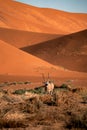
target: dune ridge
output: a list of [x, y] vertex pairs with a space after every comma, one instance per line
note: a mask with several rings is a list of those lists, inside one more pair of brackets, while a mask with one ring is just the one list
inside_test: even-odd
[[82, 14], [70, 13], [53, 9], [44, 8], [40, 8], [28, 5], [18, 2], [11, 0], [0, 0], [0, 27], [2, 27], [16, 29], [28, 31], [37, 32], [45, 33], [64, 34], [70, 33], [82, 30], [87, 28], [87, 14]]
[[[46, 73], [51, 72], [53, 76], [68, 77], [82, 77], [86, 76], [86, 73], [87, 71], [85, 66], [87, 62], [86, 61], [86, 56], [87, 52], [86, 45], [86, 33], [83, 37], [83, 33], [81, 33], [81, 37], [80, 36], [72, 36], [75, 34], [64, 36], [63, 38], [63, 35], [65, 35], [69, 33], [73, 33], [87, 28], [87, 14], [82, 14], [70, 13], [53, 9], [44, 8], [40, 8], [28, 5], [18, 2], [11, 0], [0, 0], [0, 67], [1, 67], [0, 71], [0, 75], [5, 75], [9, 76], [14, 75], [19, 75], [23, 76], [25, 75], [32, 76], [36, 76], [41, 75], [42, 72]], [[80, 54], [75, 51], [75, 53], [71, 53], [72, 49], [68, 49], [68, 54], [66, 53], [68, 48], [73, 48], [77, 46], [78, 49], [78, 44], [75, 43], [79, 40], [81, 44], [80, 50]], [[73, 61], [77, 59], [78, 58], [82, 58], [77, 61], [78, 63], [76, 67], [75, 65], [76, 69], [71, 66], [72, 62], [68, 62], [68, 60], [73, 59]], [[80, 37], [82, 39], [77, 38], [77, 40], [75, 40], [76, 37]], [[80, 71], [83, 73], [76, 72], [74, 71]], [[84, 42], [84, 46], [81, 46], [83, 42]], [[74, 70], [73, 72], [67, 69]], [[75, 42], [74, 47], [72, 44]], [[58, 42], [58, 48], [56, 45]], [[31, 47], [31, 51], [29, 50]], [[40, 43], [42, 44], [37, 44]], [[30, 53], [32, 54], [27, 54]], [[69, 66], [71, 67], [66, 67]]]
[[18, 48], [26, 47], [26, 46], [38, 44], [38, 43], [46, 41], [57, 38], [62, 36], [63, 35], [49, 34], [41, 33], [33, 32], [18, 30], [14, 29], [2, 28], [0, 26], [0, 40], [1, 40]]
[[87, 64], [87, 30], [84, 30], [82, 31], [68, 35], [62, 37], [47, 41], [47, 42], [42, 43], [35, 45], [30, 46], [22, 48], [21, 49], [46, 61], [54, 65], [56, 65], [61, 66], [70, 70], [83, 72], [87, 72], [87, 66], [86, 68]]
[[58, 67], [52, 65], [36, 57], [21, 51], [21, 50], [18, 49], [0, 40], [0, 54], [1, 52], [0, 57], [0, 74], [3, 75], [3, 74], [10, 75], [31, 75], [31, 77], [33, 73], [34, 75], [37, 74], [38, 76], [38, 72], [40, 75], [39, 71], [48, 70], [50, 71], [53, 67], [54, 71], [56, 69], [58, 69]]
[[6, 43], [0, 40], [0, 53], [1, 51], [0, 58], [0, 75], [4, 75], [11, 76], [9, 75], [29, 76], [37, 76], [35, 77], [41, 76], [42, 73], [48, 74], [48, 71], [52, 76], [54, 75], [55, 77], [59, 75], [61, 77], [86, 77], [87, 75], [84, 73], [72, 72], [65, 69], [64, 68], [52, 65], [36, 57], [31, 55], [32, 54], [28, 54], [14, 47], [13, 46]]

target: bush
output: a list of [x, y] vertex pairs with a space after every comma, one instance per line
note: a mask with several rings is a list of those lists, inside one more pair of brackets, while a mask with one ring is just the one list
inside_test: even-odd
[[25, 85], [30, 84], [32, 83], [29, 81], [25, 81], [24, 84], [27, 84]]
[[17, 94], [21, 95], [25, 93], [26, 92], [30, 92], [36, 94], [43, 94], [44, 92], [44, 88], [43, 87], [39, 87], [37, 88], [28, 90], [22, 89], [17, 90], [14, 92], [13, 93], [13, 94]]
[[83, 102], [81, 102], [87, 104], [87, 91], [85, 90], [81, 92], [80, 93], [80, 94], [82, 98]]
[[73, 128], [85, 128], [83, 129], [87, 130], [87, 110], [85, 112], [77, 113], [79, 112], [72, 114], [71, 114], [70, 120], [67, 120], [69, 121], [65, 124], [67, 124], [67, 128], [70, 128], [68, 129]]
[[40, 87], [33, 89], [27, 91], [29, 92], [37, 94], [44, 94], [44, 92], [45, 92], [43, 87]]
[[56, 92], [57, 91], [68, 91], [69, 89], [68, 85], [67, 84], [63, 84], [60, 86], [59, 87], [55, 85], [54, 91]]
[[22, 127], [26, 127], [25, 122], [25, 120], [24, 122], [25, 118], [24, 114], [16, 112], [12, 113], [9, 113], [9, 112], [1, 119], [0, 120], [0, 128], [13, 128]]
[[25, 93], [27, 91], [23, 89], [18, 89], [20, 90], [15, 90], [17, 91], [13, 92], [13, 94], [17, 94], [21, 95]]
[[62, 84], [60, 87], [60, 88], [67, 89], [68, 85], [67, 87], [67, 84]]

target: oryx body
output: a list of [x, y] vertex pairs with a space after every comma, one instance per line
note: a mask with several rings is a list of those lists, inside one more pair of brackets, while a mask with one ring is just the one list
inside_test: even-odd
[[53, 81], [49, 79], [49, 73], [48, 75], [48, 79], [46, 81], [44, 76], [43, 74], [43, 78], [44, 82], [43, 81], [45, 88], [45, 92], [49, 93], [47, 94], [52, 94], [54, 90], [54, 85]]
[[52, 94], [54, 89], [54, 83], [52, 81], [49, 81], [45, 82], [45, 91], [50, 94]]

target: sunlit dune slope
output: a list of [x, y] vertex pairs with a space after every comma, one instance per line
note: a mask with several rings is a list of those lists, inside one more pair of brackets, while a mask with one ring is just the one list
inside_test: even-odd
[[50, 64], [38, 58], [36, 58], [36, 57], [21, 51], [21, 50], [18, 49], [2, 41], [0, 41], [0, 75], [12, 75], [29, 76], [41, 76], [42, 74], [43, 73], [47, 75], [49, 71], [49, 73], [53, 76], [54, 74], [54, 76], [67, 77], [87, 77], [87, 75], [83, 73], [71, 72], [62, 68], [63, 67], [57, 67]]
[[40, 59], [33, 56], [24, 52], [23, 52], [20, 50], [0, 40], [0, 75], [22, 75], [20, 76], [28, 75], [32, 76], [32, 75], [36, 76], [34, 75], [41, 75], [41, 74], [44, 70], [44, 73], [48, 71], [52, 71], [50, 70], [56, 71], [57, 69], [61, 71], [62, 70], [63, 70], [62, 68], [58, 68], [44, 61], [40, 60]]
[[60, 38], [54, 39], [56, 40], [51, 40], [46, 42], [31, 46], [23, 48], [20, 48], [23, 50], [34, 55], [51, 63], [52, 64], [56, 65], [61, 66], [70, 70], [85, 72], [87, 72], [87, 30], [82, 30], [84, 31], [79, 32], [64, 36]]
[[10, 29], [4, 28], [0, 28], [0, 40], [5, 41], [5, 42], [10, 44], [18, 48], [25, 47], [27, 46], [36, 44], [41, 42], [51, 40], [49, 39], [54, 39], [61, 36], [61, 35], [56, 34], [58, 35], [52, 34], [47, 34], [41, 33], [31, 32], [19, 30]]
[[70, 33], [82, 30], [87, 28], [87, 14], [81, 14], [69, 13], [53, 9], [51, 9], [39, 8], [28, 5], [18, 2], [11, 0], [0, 0], [0, 27], [3, 27], [17, 29], [21, 30], [37, 32], [46, 33], [51, 33], [63, 34]]
[[42, 73], [44, 69], [47, 70], [49, 70], [53, 68], [54, 70], [57, 68], [44, 61], [40, 60], [40, 59], [33, 56], [24, 52], [23, 52], [20, 50], [2, 41], [0, 41], [0, 74], [15, 75], [33, 75], [37, 74], [35, 73], [40, 74], [41, 71]]

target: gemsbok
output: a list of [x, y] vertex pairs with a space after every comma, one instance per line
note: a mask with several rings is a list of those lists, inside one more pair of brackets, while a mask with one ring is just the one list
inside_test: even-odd
[[46, 81], [45, 78], [44, 74], [42, 74], [43, 80], [44, 80], [43, 83], [45, 87], [45, 92], [47, 92], [47, 93], [52, 95], [54, 90], [54, 84], [52, 80], [50, 80], [49, 76], [49, 72], [48, 75], [48, 79]]

